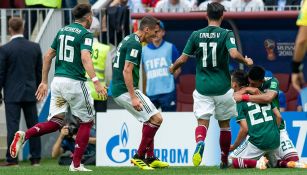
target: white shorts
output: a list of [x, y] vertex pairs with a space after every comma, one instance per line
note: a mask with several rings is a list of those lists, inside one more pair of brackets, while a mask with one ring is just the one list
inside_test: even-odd
[[241, 145], [232, 152], [229, 156], [231, 158], [235, 158], [250, 159], [259, 160], [261, 157], [262, 156], [266, 154], [267, 157], [269, 161], [270, 166], [276, 167], [275, 166], [277, 165], [277, 161], [279, 158], [278, 153], [279, 155], [279, 149], [277, 148], [273, 150], [267, 150], [265, 151], [260, 149], [248, 141], [248, 139], [246, 139]]
[[195, 117], [198, 119], [202, 119], [209, 120], [211, 116], [215, 116], [216, 119], [221, 121], [230, 119], [237, 116], [236, 103], [233, 97], [233, 93], [234, 93], [233, 89], [230, 89], [226, 94], [218, 96], [206, 96], [202, 95], [195, 90], [194, 89], [193, 95], [194, 103], [193, 108]]
[[283, 130], [280, 130], [280, 140], [279, 155], [282, 160], [285, 160], [290, 157], [297, 156], [298, 156], [298, 155], [297, 151], [289, 137], [287, 132], [284, 128]]
[[119, 105], [123, 107], [128, 110], [128, 112], [132, 114], [135, 118], [141, 122], [145, 122], [149, 120], [150, 118], [151, 117], [159, 112], [154, 105], [147, 96], [143, 94], [140, 90], [136, 89], [135, 92], [136, 96], [138, 97], [141, 102], [143, 106], [142, 111], [138, 111], [133, 108], [131, 101], [130, 94], [127, 92], [113, 99]]
[[82, 122], [86, 122], [93, 121], [95, 116], [95, 111], [93, 105], [93, 100], [91, 96], [88, 88], [85, 82], [72, 79], [64, 77], [54, 77], [54, 78], [51, 84], [51, 95], [50, 110], [48, 120], [49, 120], [54, 116], [59, 114], [68, 112], [68, 108], [70, 108], [72, 115], [78, 117]]

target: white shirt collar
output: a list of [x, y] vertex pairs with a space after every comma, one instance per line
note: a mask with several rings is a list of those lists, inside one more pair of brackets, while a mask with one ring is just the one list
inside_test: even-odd
[[22, 34], [15, 34], [17, 35], [14, 35], [9, 39], [12, 40], [16, 38], [23, 37], [25, 36]]

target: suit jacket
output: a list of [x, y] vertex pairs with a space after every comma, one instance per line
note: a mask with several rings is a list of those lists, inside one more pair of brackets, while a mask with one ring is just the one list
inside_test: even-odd
[[4, 102], [35, 102], [36, 100], [35, 93], [40, 82], [41, 82], [42, 62], [42, 55], [41, 51], [40, 46], [36, 43], [29, 41], [22, 37], [18, 37], [13, 39], [9, 42], [1, 47], [0, 48], [0, 89], [4, 88]]

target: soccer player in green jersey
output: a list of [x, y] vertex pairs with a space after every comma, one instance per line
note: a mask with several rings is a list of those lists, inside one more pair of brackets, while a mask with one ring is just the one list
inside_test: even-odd
[[[260, 66], [255, 66], [250, 69], [248, 74], [249, 86], [249, 90], [243, 89], [239, 92], [234, 95], [235, 100], [239, 102], [240, 101], [244, 101], [256, 103], [273, 103], [278, 109], [279, 107], [278, 95], [279, 87], [279, 83], [277, 79], [273, 77], [265, 77], [265, 69]], [[279, 128], [280, 130], [280, 143], [279, 154], [280, 160], [275, 166], [281, 167], [296, 168], [307, 168], [306, 164], [299, 161], [299, 159], [297, 151], [289, 137], [287, 132], [285, 128], [285, 124], [284, 120], [281, 120]], [[255, 89], [259, 89], [260, 91], [265, 93], [258, 94], [250, 93], [255, 95], [244, 94], [249, 91], [252, 87]], [[274, 111], [276, 113], [280, 111]]]
[[132, 163], [144, 170], [151, 170], [154, 168], [163, 168], [169, 166], [168, 163], [160, 161], [154, 154], [154, 137], [161, 124], [163, 119], [161, 115], [149, 98], [138, 89], [140, 61], [141, 62], [142, 42], [151, 42], [159, 30], [159, 21], [155, 18], [151, 16], [146, 16], [140, 21], [140, 25], [138, 31], [125, 37], [118, 46], [116, 56], [113, 61], [112, 93], [113, 96], [116, 103], [128, 110], [135, 118], [141, 122], [143, 122], [142, 137], [138, 150], [131, 160]]
[[91, 56], [93, 38], [92, 34], [88, 31], [92, 21], [92, 17], [91, 6], [87, 4], [80, 4], [73, 8], [72, 12], [75, 22], [60, 29], [55, 37], [51, 46], [48, 50], [44, 57], [42, 76], [42, 80], [35, 95], [39, 101], [43, 100], [46, 96], [48, 92], [48, 75], [53, 58], [55, 57], [55, 71], [54, 78], [51, 84], [51, 98], [49, 116], [47, 122], [37, 124], [25, 132], [21, 131], [16, 132], [14, 139], [10, 147], [10, 152], [12, 157], [16, 157], [23, 143], [30, 138], [39, 136], [59, 130], [64, 124], [63, 119], [69, 107], [71, 112], [80, 122], [75, 142], [75, 148], [73, 156], [73, 160], [69, 168], [69, 171], [91, 171], [83, 166], [81, 163], [81, 159], [88, 143], [90, 131], [95, 115], [93, 104], [93, 100], [89, 93], [89, 89], [85, 83], [86, 79], [85, 74], [87, 72], [89, 76], [95, 84], [95, 89], [100, 96], [106, 96], [106, 88], [103, 87], [96, 76], [93, 66]]
[[[267, 154], [271, 163], [274, 164], [276, 163], [278, 157], [280, 137], [278, 128], [276, 118], [281, 115], [275, 116], [272, 109], [277, 108], [272, 104], [259, 104], [250, 102], [246, 102], [242, 101], [237, 103], [238, 116], [236, 119], [240, 126], [240, 129], [237, 137], [233, 145], [231, 145], [230, 150], [233, 150], [229, 157], [229, 163], [235, 168], [253, 168], [266, 169], [266, 164], [268, 161], [264, 155]], [[243, 71], [235, 71], [232, 75], [232, 86], [235, 92], [238, 91], [243, 87], [248, 85], [247, 75], [246, 77]], [[241, 144], [240, 148], [238, 146]]]
[[227, 168], [228, 161], [227, 161], [231, 139], [231, 134], [229, 122], [231, 118], [237, 115], [235, 100], [233, 100], [233, 91], [231, 88], [231, 83], [229, 69], [229, 59], [230, 57], [246, 65], [250, 66], [254, 63], [250, 58], [244, 57], [239, 53], [237, 49], [234, 35], [232, 31], [220, 27], [223, 18], [224, 6], [218, 3], [214, 2], [207, 5], [208, 26], [192, 33], [184, 49], [183, 53], [169, 69], [172, 74], [183, 64], [187, 61], [190, 55], [195, 55], [197, 64], [196, 67], [196, 89], [193, 93], [194, 105], [194, 113], [198, 123], [195, 132], [195, 139], [197, 144], [193, 158], [193, 162], [194, 166], [199, 166], [201, 162], [204, 149], [204, 142], [209, 125], [210, 117], [213, 116], [218, 120], [220, 128], [221, 163], [220, 168]]

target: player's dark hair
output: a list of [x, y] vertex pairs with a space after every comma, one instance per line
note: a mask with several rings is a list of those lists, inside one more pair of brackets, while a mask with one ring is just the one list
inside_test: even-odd
[[160, 23], [159, 20], [152, 16], [146, 16], [141, 19], [139, 29], [142, 30], [146, 28], [144, 27], [150, 27], [148, 28], [153, 29], [157, 24], [159, 27]]
[[216, 20], [216, 21], [220, 19], [221, 19], [221, 18], [223, 15], [223, 13], [225, 10], [224, 6], [217, 2], [211, 2], [213, 3], [209, 3], [207, 6], [207, 15], [210, 20]]
[[91, 5], [87, 4], [79, 4], [75, 6], [72, 11], [72, 14], [75, 20], [80, 20], [85, 17], [88, 13], [91, 13]]
[[9, 26], [12, 30], [13, 31], [16, 33], [17, 32], [21, 32], [21, 31], [23, 28], [23, 22], [21, 18], [19, 17], [13, 17], [9, 19]]
[[248, 81], [247, 75], [244, 71], [240, 70], [237, 70], [233, 72], [232, 75], [232, 81], [237, 83], [239, 86], [240, 87], [244, 87], [248, 86], [249, 82]]
[[250, 80], [258, 81], [263, 80], [265, 76], [265, 69], [263, 67], [259, 66], [254, 66], [249, 70], [248, 74], [248, 78], [252, 79]]

